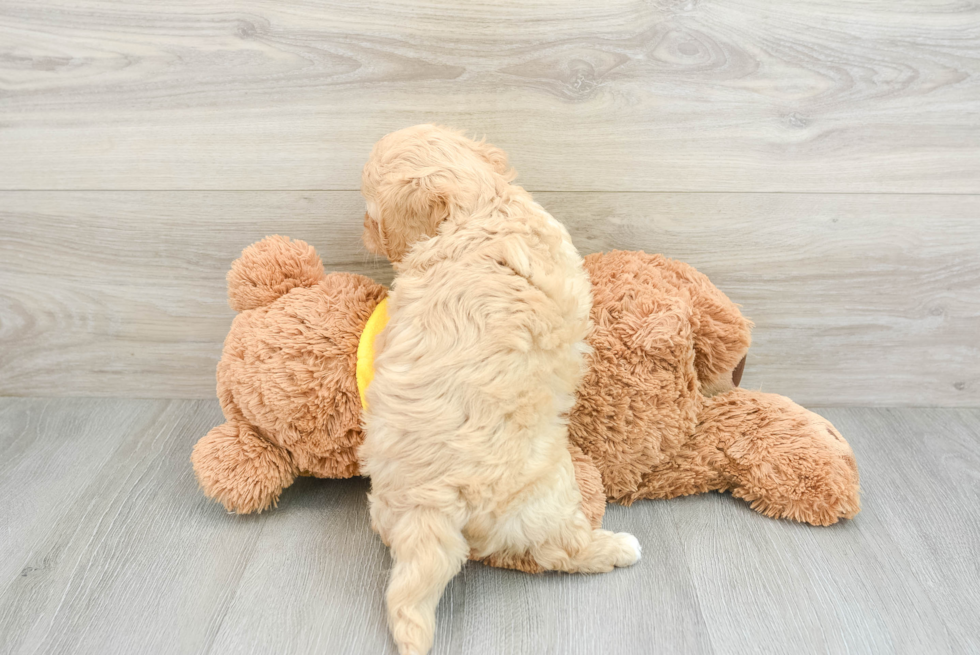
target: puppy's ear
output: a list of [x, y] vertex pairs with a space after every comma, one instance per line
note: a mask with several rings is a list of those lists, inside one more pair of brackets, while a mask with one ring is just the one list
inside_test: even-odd
[[504, 178], [509, 182], [516, 178], [516, 171], [509, 167], [507, 156], [505, 152], [499, 148], [487, 143], [485, 139], [475, 143], [474, 148], [479, 155], [492, 166], [495, 172]]
[[455, 191], [455, 180], [442, 168], [429, 168], [384, 180], [377, 190], [379, 210], [379, 235], [385, 255], [393, 262], [399, 262], [416, 242], [435, 235], [440, 224], [449, 217], [451, 200]]

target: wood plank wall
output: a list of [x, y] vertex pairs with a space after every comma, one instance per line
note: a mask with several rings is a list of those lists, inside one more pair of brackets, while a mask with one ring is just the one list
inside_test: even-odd
[[980, 380], [980, 8], [969, 3], [911, 0], [769, 2], [758, 0], [558, 2], [233, 2], [62, 0], [0, 0], [0, 395], [212, 397], [214, 367], [232, 315], [224, 300], [224, 272], [243, 246], [269, 233], [284, 233], [316, 244], [329, 269], [361, 272], [389, 282], [389, 266], [364, 253], [360, 243], [359, 171], [372, 143], [387, 131], [427, 120], [462, 127], [507, 149], [525, 187], [569, 227], [581, 250], [642, 249], [684, 259], [709, 274], [758, 324], [743, 385], [783, 393], [809, 405], [979, 405]]

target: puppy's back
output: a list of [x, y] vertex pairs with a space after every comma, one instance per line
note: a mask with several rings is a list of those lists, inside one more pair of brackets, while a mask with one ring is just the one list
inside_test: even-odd
[[459, 225], [449, 224], [435, 237], [417, 244], [402, 263], [389, 299], [390, 322], [378, 340], [375, 379], [368, 391], [366, 461], [376, 459], [398, 469], [387, 472], [401, 484], [423, 479], [461, 486], [492, 485], [494, 478], [507, 478], [515, 471], [546, 464], [555, 443], [543, 449], [534, 437], [570, 410], [582, 370], [591, 301], [588, 278], [564, 228], [522, 192], [504, 211], [492, 211]]

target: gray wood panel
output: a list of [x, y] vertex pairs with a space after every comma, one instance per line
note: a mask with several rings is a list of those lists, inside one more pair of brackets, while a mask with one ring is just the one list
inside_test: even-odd
[[[0, 491], [9, 502], [0, 503], [0, 653], [357, 653], [394, 653], [384, 622], [383, 592], [391, 559], [368, 525], [365, 480], [331, 481], [304, 479], [285, 492], [278, 508], [261, 516], [235, 517], [201, 496], [187, 461], [193, 442], [221, 418], [215, 401], [0, 398]], [[574, 654], [598, 653], [962, 653], [980, 650], [980, 522], [976, 511], [980, 473], [980, 409], [821, 409], [853, 444], [862, 471], [863, 511], [855, 520], [824, 529], [764, 518], [730, 496], [714, 494], [610, 508], [604, 526], [633, 532], [644, 545], [644, 559], [634, 567], [599, 576], [526, 575], [469, 564], [452, 582], [439, 607], [435, 653], [478, 654], [493, 652]]]
[[[0, 579], [0, 653], [207, 652], [265, 523], [246, 520], [226, 524], [197, 490], [188, 457], [194, 441], [218, 421], [221, 413], [213, 402], [63, 399], [48, 401], [2, 399], [1, 446], [26, 441], [38, 443], [19, 454], [22, 465], [3, 473], [3, 489], [24, 487], [36, 510], [2, 504], [2, 523], [11, 534], [33, 533], [33, 539], [3, 540], [4, 577]], [[51, 458], [46, 443], [58, 443], [59, 458]], [[88, 452], [109, 451], [112, 455], [100, 462]], [[50, 488], [63, 487], [57, 497]]]
[[[918, 583], [930, 603], [921, 602], [921, 592], [912, 593], [912, 588], [896, 599], [910, 604], [908, 623], [939, 616], [946, 627], [946, 638], [926, 634], [917, 642], [908, 639], [905, 645], [922, 644], [917, 650], [922, 653], [937, 648], [936, 644], [949, 643], [953, 652], [975, 652], [980, 650], [980, 611], [963, 611], [959, 599], [977, 598], [980, 573], [980, 423], [977, 410], [941, 411], [937, 410], [911, 411], [891, 409], [854, 413], [835, 409], [823, 412], [846, 435], [856, 432], [881, 435], [878, 449], [868, 449], [862, 461], [868, 464], [862, 474], [862, 486], [873, 510], [874, 522], [862, 524], [869, 541], [887, 533], [901, 551], [882, 562], [878, 578], [880, 586], [890, 569]], [[889, 502], [880, 502], [886, 495]]]
[[118, 4], [92, 0], [1, 0], [0, 22], [0, 189], [355, 189], [369, 146], [385, 132], [419, 122], [438, 121], [486, 135], [510, 152], [526, 186], [535, 190], [953, 192], [980, 192], [980, 10], [972, 3], [908, 0], [772, 2], [752, 0], [466, 3], [406, 0], [285, 3], [273, 0], [197, 3], [174, 0]]
[[[687, 261], [709, 275], [757, 324], [743, 386], [786, 394], [807, 405], [979, 405], [980, 399], [980, 196], [809, 194], [692, 194], [538, 193], [535, 198], [568, 225], [581, 252], [639, 248]], [[224, 275], [245, 245], [274, 232], [305, 239], [316, 245], [328, 269], [359, 272], [389, 283], [391, 267], [366, 253], [359, 239], [364, 206], [357, 192], [0, 192], [0, 395], [75, 395], [209, 398], [214, 396], [214, 369], [233, 314], [226, 304]]]
[[862, 511], [855, 520], [820, 530], [784, 521], [755, 526], [748, 507], [732, 507], [728, 497], [690, 497], [669, 503], [701, 602], [702, 611], [717, 653], [784, 653], [797, 651], [839, 653], [966, 653], [980, 648], [980, 621], [972, 609], [980, 600], [975, 588], [980, 575], [975, 556], [980, 544], [980, 526], [976, 521], [975, 492], [962, 493], [950, 470], [980, 472], [980, 415], [976, 410], [888, 409], [830, 409], [821, 410], [853, 445], [861, 471]]

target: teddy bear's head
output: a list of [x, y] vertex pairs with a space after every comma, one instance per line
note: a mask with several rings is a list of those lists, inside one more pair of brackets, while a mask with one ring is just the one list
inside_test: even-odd
[[233, 321], [217, 370], [217, 391], [227, 423], [212, 430], [195, 448], [193, 462], [204, 491], [236, 512], [260, 511], [275, 503], [279, 490], [301, 474], [339, 479], [359, 474], [357, 450], [363, 439], [360, 422], [361, 409], [355, 373], [359, 338], [366, 322], [388, 290], [361, 275], [342, 273], [325, 274], [315, 250], [305, 242], [271, 236], [245, 250], [228, 275], [229, 303], [240, 312]]

